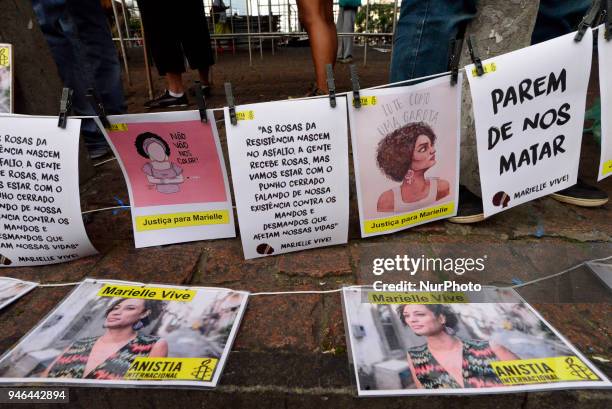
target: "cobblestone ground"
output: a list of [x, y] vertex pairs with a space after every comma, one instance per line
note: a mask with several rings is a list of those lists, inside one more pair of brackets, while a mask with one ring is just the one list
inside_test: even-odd
[[[389, 236], [360, 240], [355, 195], [352, 191], [350, 240], [349, 244], [254, 260], [244, 261], [239, 239], [205, 241], [134, 250], [129, 211], [96, 213], [86, 228], [100, 255], [51, 267], [4, 269], [6, 276], [51, 283], [72, 282], [88, 277], [172, 284], [219, 286], [255, 291], [272, 291], [337, 288], [343, 285], [373, 282], [372, 259], [399, 255], [439, 257], [487, 256], [486, 270], [480, 275], [460, 278], [484, 284], [507, 285], [549, 275], [590, 259], [608, 256], [612, 254], [612, 205], [591, 209], [573, 207], [545, 198], [514, 208], [477, 225], [463, 226], [441, 221]], [[259, 296], [252, 298], [219, 386], [216, 391], [73, 388], [71, 398], [76, 407], [89, 408], [127, 407], [134, 408], [210, 407], [297, 408], [323, 407], [336, 408], [444, 408], [448, 407], [483, 408], [610, 408], [611, 391], [566, 391], [469, 397], [429, 397], [358, 399], [347, 359], [340, 294], [312, 295]], [[587, 271], [582, 270], [525, 288], [521, 292], [557, 328], [608, 375], [612, 375], [612, 348], [610, 321], [612, 314], [609, 293], [602, 292]], [[248, 67], [248, 54], [221, 55], [214, 71], [215, 95], [209, 101], [215, 108], [223, 105], [222, 81], [232, 80], [238, 103], [263, 101], [303, 94], [311, 74], [308, 49], [279, 49], [275, 56], [254, 54], [254, 66]], [[5, 351], [19, 339], [71, 290], [67, 287], [37, 289], [0, 313], [0, 350]], [[116, 205], [114, 196], [128, 202], [127, 190], [116, 161], [97, 167], [97, 176], [82, 187], [82, 210]], [[368, 67], [360, 67], [363, 87], [386, 82], [389, 54], [368, 50]], [[588, 133], [584, 138], [581, 171], [586, 179], [593, 182], [600, 152]], [[140, 112], [145, 93], [143, 71], [133, 56], [133, 85], [129, 90], [130, 112]], [[337, 77], [340, 90], [349, 88], [348, 68], [341, 66]], [[423, 272], [419, 279], [442, 280], [451, 277]], [[612, 195], [612, 178], [598, 185]], [[384, 278], [392, 283], [406, 277], [390, 274]], [[594, 81], [589, 101], [596, 95], [597, 85]], [[156, 87], [162, 88], [160, 78], [155, 78]]]

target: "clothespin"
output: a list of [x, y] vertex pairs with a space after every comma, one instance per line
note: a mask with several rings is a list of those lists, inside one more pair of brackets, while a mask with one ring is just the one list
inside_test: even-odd
[[353, 101], [355, 109], [361, 108], [360, 91], [360, 87], [359, 80], [356, 67], [353, 63], [349, 67], [350, 73], [353, 92]]
[[230, 121], [232, 125], [237, 125], [237, 119], [234, 99], [232, 91], [232, 87], [230, 82], [226, 82], [225, 85], [225, 91], [230, 117]]
[[602, 7], [605, 7], [604, 24], [605, 29], [604, 38], [608, 41], [612, 39], [612, 0], [607, 0], [606, 4]]
[[336, 103], [335, 84], [332, 65], [328, 64], [326, 65], [327, 83], [329, 94], [330, 105], [333, 109], [334, 108], [336, 107]]
[[577, 32], [574, 38], [574, 42], [580, 42], [589, 27], [592, 27], [598, 17], [600, 16], [602, 8], [601, 0], [593, 0], [592, 4], [587, 13], [579, 24], [577, 30]]
[[206, 109], [206, 102], [204, 94], [203, 94], [201, 86], [200, 81], [195, 81], [195, 91], [197, 103], [201, 121], [203, 123], [207, 123], [208, 121]]
[[71, 111], [72, 105], [72, 100], [73, 90], [69, 88], [64, 87], [62, 91], [58, 124], [58, 127], [65, 129], [67, 121], [67, 117]]
[[450, 39], [449, 49], [449, 53], [448, 68], [451, 73], [451, 85], [453, 86], [457, 84], [459, 72], [459, 64], [461, 52], [462, 44], [462, 38]]
[[93, 88], [89, 88], [87, 91], [86, 96], [90, 104], [93, 108], [96, 114], [105, 128], [110, 128], [110, 122], [108, 121], [104, 107], [97, 94]]
[[471, 59], [475, 66], [478, 77], [484, 75], [484, 70], [481, 59], [478, 54], [476, 50], [476, 45], [474, 39], [471, 34], [467, 39], [468, 48]]

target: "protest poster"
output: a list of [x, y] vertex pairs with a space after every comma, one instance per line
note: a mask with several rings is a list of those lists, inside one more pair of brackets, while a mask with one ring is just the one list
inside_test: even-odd
[[0, 358], [0, 383], [42, 383], [108, 386], [118, 385], [181, 386], [215, 387], [221, 375], [246, 306], [248, 293], [218, 288], [190, 287], [85, 279], [39, 324]]
[[0, 44], [0, 113], [13, 113], [13, 94], [12, 90], [13, 86], [12, 48], [11, 44]]
[[473, 64], [465, 67], [472, 94], [480, 175], [484, 212], [486, 217], [521, 204], [566, 188], [575, 184], [577, 178], [587, 91], [592, 55], [592, 32], [589, 28], [581, 42], [574, 41], [575, 32], [548, 41], [483, 61], [485, 74], [478, 77]]
[[612, 79], [609, 74], [612, 63], [612, 39], [608, 40], [605, 39], [605, 29], [602, 24], [598, 30], [598, 40], [599, 78], [601, 102], [601, 155], [598, 176], [598, 182], [612, 174]]
[[0, 309], [2, 309], [26, 294], [30, 291], [34, 289], [38, 284], [33, 282], [24, 281], [12, 278], [6, 277], [0, 277]]
[[97, 253], [87, 237], [81, 214], [78, 173], [78, 159], [80, 119], [71, 119], [64, 130], [57, 126], [57, 118], [0, 116], [0, 187], [0, 267], [32, 266], [64, 262]]
[[232, 176], [244, 255], [247, 259], [345, 243], [348, 235], [349, 190], [348, 181], [348, 145], [346, 96], [337, 96], [337, 107], [332, 108], [328, 98], [293, 101], [284, 101], [237, 106], [236, 111], [239, 119], [237, 125], [231, 125], [228, 108], [225, 108], [225, 121]]
[[391, 233], [428, 222], [456, 215], [459, 175], [460, 110], [461, 104], [461, 77], [455, 86], [450, 85], [450, 75], [411, 86], [396, 87], [385, 89], [363, 89], [360, 93], [362, 102], [360, 108], [349, 107], [351, 134], [362, 237]]
[[359, 396], [510, 393], [511, 392], [579, 388], [610, 388], [612, 384], [604, 375], [512, 289], [501, 289], [485, 287], [481, 291], [401, 292], [382, 292], [367, 288], [343, 288], [343, 305], [349, 350], [349, 359], [353, 364]]
[[186, 111], [108, 116], [112, 128], [104, 130], [122, 169], [128, 187], [135, 243], [136, 248], [218, 238], [235, 237], [233, 210], [227, 175], [218, 135], [212, 111], [207, 111], [208, 123], [201, 122], [198, 111]]

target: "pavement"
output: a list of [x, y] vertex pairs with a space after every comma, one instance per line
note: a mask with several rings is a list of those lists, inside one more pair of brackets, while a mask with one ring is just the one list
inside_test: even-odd
[[[182, 285], [220, 286], [251, 291], [329, 290], [352, 284], [367, 284], [377, 279], [371, 272], [373, 259], [404, 254], [413, 257], [487, 257], [485, 272], [458, 279], [494, 285], [510, 285], [550, 275], [588, 260], [612, 255], [612, 204], [593, 209], [573, 207], [545, 198], [521, 205], [474, 225], [459, 225], [439, 221], [388, 236], [360, 239], [354, 184], [352, 189], [349, 242], [344, 245], [244, 261], [239, 238], [188, 243], [135, 250], [129, 210], [95, 212], [85, 228], [100, 254], [60, 265], [4, 269], [3, 275], [48, 283], [75, 282], [87, 277]], [[252, 297], [217, 390], [71, 388], [72, 408], [197, 408], [386, 408], [541, 408], [603, 408], [612, 406], [612, 391], [589, 390], [451, 397], [357, 398], [354, 378], [348, 358], [339, 293]], [[609, 295], [591, 281], [583, 292], [575, 291], [576, 283], [589, 281], [588, 272], [582, 270], [523, 288], [520, 293], [540, 311], [543, 316], [607, 374], [612, 377], [611, 303]], [[0, 352], [10, 348], [72, 289], [68, 286], [36, 289], [0, 313]], [[308, 65], [308, 54], [303, 50], [278, 50], [276, 57], [268, 56], [245, 71], [257, 73], [258, 81], [250, 83], [237, 72], [249, 62], [245, 54], [221, 58], [215, 69], [216, 84], [228, 79], [252, 88], [274, 83], [273, 71], [265, 69], [274, 57], [290, 66]], [[129, 202], [126, 186], [116, 160], [97, 167], [96, 176], [82, 186], [82, 209], [87, 210], [116, 205], [115, 197]], [[369, 52], [373, 62], [363, 70], [364, 86], [385, 83], [388, 54]], [[590, 135], [584, 137], [580, 173], [593, 182], [599, 153]], [[275, 98], [256, 93], [238, 103], [282, 98], [300, 89], [283, 81]], [[130, 112], [139, 112], [143, 81], [130, 90]], [[441, 281], [450, 277], [422, 271], [420, 278]], [[393, 282], [408, 278], [397, 273], [388, 273], [384, 279]], [[612, 194], [612, 177], [597, 186]], [[221, 96], [211, 98], [213, 106], [223, 105]], [[338, 82], [348, 88], [348, 77]]]

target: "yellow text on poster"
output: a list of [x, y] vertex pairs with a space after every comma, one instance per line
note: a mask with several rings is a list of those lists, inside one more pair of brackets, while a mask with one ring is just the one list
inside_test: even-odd
[[255, 119], [254, 111], [252, 110], [248, 110], [246, 111], [242, 111], [236, 112], [236, 116], [237, 120], [251, 120]]
[[226, 210], [213, 210], [211, 211], [187, 212], [157, 215], [141, 216], [136, 216], [136, 231], [146, 231], [172, 228], [185, 227], [219, 224], [229, 224], [229, 212]]
[[[375, 96], [362, 96], [358, 99], [360, 99], [361, 105], [363, 107], [371, 106], [375, 106], [377, 103], [377, 97]], [[353, 99], [353, 106], [355, 106], [355, 99]]]
[[132, 363], [125, 375], [125, 379], [130, 380], [183, 380], [206, 381], [211, 381], [219, 359], [211, 358], [163, 358], [137, 357]]
[[97, 295], [101, 297], [139, 298], [146, 299], [171, 301], [188, 302], [192, 301], [197, 292], [194, 290], [186, 290], [174, 288], [143, 287], [137, 286], [123, 286], [119, 285], [105, 284], [99, 291]]
[[465, 293], [461, 292], [416, 292], [412, 293], [394, 292], [368, 292], [368, 302], [374, 304], [432, 304], [465, 303], [469, 303], [469, 298]]
[[[483, 69], [485, 74], [493, 72], [497, 71], [496, 70], [496, 65], [493, 61], [492, 63], [484, 64], [483, 65]], [[472, 76], [474, 77], [478, 76], [476, 67], [475, 69], [474, 67], [472, 70]]]
[[0, 66], [5, 67], [9, 67], [10, 65], [10, 61], [11, 57], [10, 54], [10, 48], [5, 46], [4, 47], [0, 47]]
[[110, 126], [109, 130], [112, 132], [124, 132], [128, 130], [128, 128], [127, 124], [123, 123], [119, 123], [115, 124], [110, 124]]
[[602, 175], [604, 175], [604, 176], [609, 174], [612, 173], [612, 160], [607, 160], [609, 161], [604, 162], [602, 169]]
[[397, 229], [441, 217], [451, 215], [454, 210], [454, 202], [425, 209], [413, 212], [391, 217], [380, 219], [371, 220], [364, 222], [364, 229], [367, 234], [378, 233]]
[[585, 364], [577, 356], [561, 356], [548, 358], [505, 361], [492, 362], [491, 366], [504, 385], [515, 385], [570, 381], [600, 381], [601, 379]]

